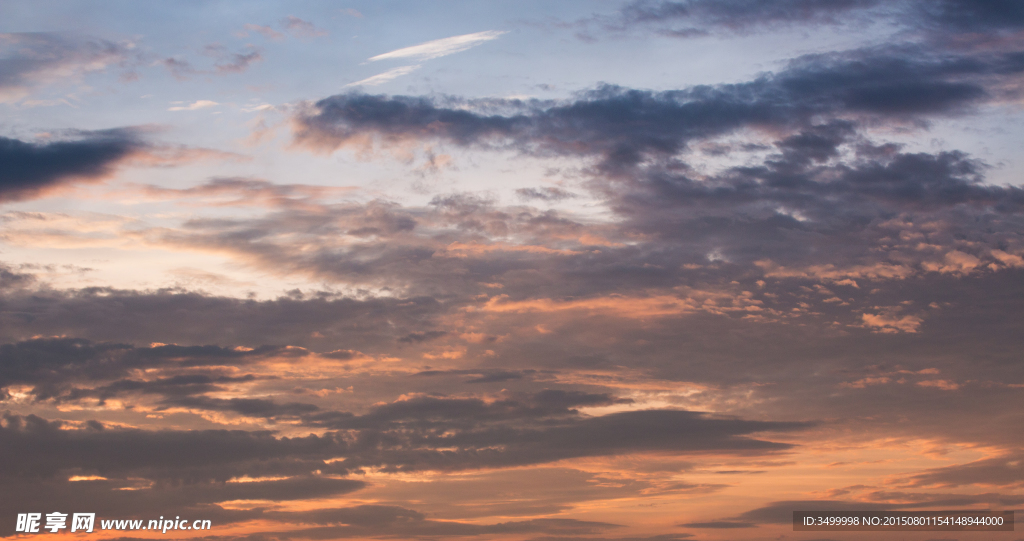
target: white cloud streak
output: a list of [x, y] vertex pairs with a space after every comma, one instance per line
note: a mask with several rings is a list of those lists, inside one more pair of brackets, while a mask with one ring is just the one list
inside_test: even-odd
[[485, 31], [476, 33], [457, 36], [435, 40], [389, 52], [369, 58], [368, 61], [375, 61], [400, 58], [414, 58], [420, 60], [426, 60], [440, 57], [460, 52], [497, 38], [507, 31]]
[[345, 87], [360, 86], [376, 86], [390, 81], [396, 78], [412, 72], [420, 68], [420, 65], [410, 65], [408, 66], [401, 66], [370, 77], [362, 80], [347, 84]]
[[186, 106], [179, 106], [171, 107], [167, 110], [172, 111], [188, 111], [195, 110], [212, 107], [217, 105], [219, 103], [208, 100], [199, 100], [195, 102]]

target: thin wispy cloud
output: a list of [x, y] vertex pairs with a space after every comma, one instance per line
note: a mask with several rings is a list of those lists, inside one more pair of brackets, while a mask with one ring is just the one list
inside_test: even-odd
[[374, 61], [403, 58], [413, 58], [419, 60], [426, 60], [445, 56], [467, 50], [483, 43], [496, 39], [507, 32], [503, 31], [486, 31], [468, 34], [435, 40], [412, 46], [399, 49], [369, 58], [368, 61]]
[[373, 76], [345, 85], [345, 87], [362, 86], [374, 86], [383, 84], [401, 76], [408, 74], [420, 68], [420, 65], [411, 65], [407, 66], [401, 66]]
[[218, 103], [210, 100], [198, 100], [188, 105], [181, 105], [170, 107], [168, 111], [189, 111], [209, 108], [218, 105]]
[[[265, 38], [278, 41], [284, 39], [285, 35], [284, 34], [273, 29], [268, 26], [252, 24], [243, 25], [245, 30], [256, 32], [264, 36]], [[242, 33], [240, 37], [244, 37], [248, 34]]]

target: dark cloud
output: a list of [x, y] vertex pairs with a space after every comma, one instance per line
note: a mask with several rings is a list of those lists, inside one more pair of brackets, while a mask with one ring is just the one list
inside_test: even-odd
[[138, 131], [131, 129], [114, 129], [100, 131], [78, 132], [76, 138], [42, 143], [32, 143], [0, 136], [0, 160], [5, 164], [0, 174], [0, 202], [30, 198], [43, 190], [71, 180], [96, 179], [110, 174], [120, 162], [145, 149], [147, 145], [142, 140]]
[[[621, 526], [604, 522], [556, 518], [544, 518], [520, 521], [512, 521], [493, 524], [475, 524], [460, 522], [423, 519], [405, 510], [383, 506], [361, 506], [356, 512], [346, 513], [344, 509], [339, 510], [339, 516], [365, 516], [377, 521], [369, 524], [358, 524], [331, 526], [283, 531], [271, 531], [240, 538], [229, 538], [235, 540], [255, 540], [270, 538], [314, 539], [361, 538], [385, 535], [399, 537], [444, 536], [456, 537], [507, 534], [541, 533], [560, 536], [586, 534], [598, 534]], [[361, 507], [378, 507], [365, 510]]]
[[917, 508], [921, 507], [958, 508], [965, 508], [971, 506], [987, 506], [998, 509], [1021, 505], [1024, 501], [1024, 496], [994, 493], [968, 494], [942, 493], [938, 492], [922, 493], [891, 491], [876, 491], [866, 494], [867, 498], [874, 501], [894, 501], [905, 502], [907, 507]]
[[559, 188], [553, 187], [543, 187], [539, 188], [522, 188], [516, 190], [517, 195], [527, 200], [558, 201], [577, 197], [575, 194]]
[[221, 365], [226, 363], [241, 365], [279, 351], [277, 347], [267, 346], [247, 351], [213, 346], [193, 346], [159, 345], [148, 348], [139, 348], [126, 344], [105, 342], [97, 343], [82, 339], [54, 338], [42, 338], [0, 345], [0, 388], [16, 384], [33, 385], [32, 393], [39, 399], [52, 398], [71, 391], [72, 396], [94, 395], [101, 398], [114, 396], [123, 391], [154, 392], [184, 395], [211, 390], [214, 384], [241, 380], [236, 378], [212, 377], [201, 374], [174, 377], [145, 382], [129, 380], [121, 380], [96, 389], [88, 393], [72, 390], [70, 384], [77, 382], [99, 382], [121, 378], [132, 371], [149, 368], [164, 367], [171, 363], [178, 367], [186, 368]]
[[[615, 413], [599, 417], [582, 416], [580, 408], [632, 403], [608, 394], [550, 389], [531, 393], [512, 393], [499, 400], [421, 396], [375, 406], [361, 416], [343, 411], [327, 411], [312, 403], [280, 403], [266, 398], [222, 398], [209, 396], [223, 384], [253, 381], [254, 377], [218, 377], [189, 374], [146, 381], [121, 379], [91, 388], [69, 386], [72, 381], [86, 382], [119, 376], [130, 370], [159, 366], [200, 367], [207, 363], [243, 365], [275, 351], [244, 352], [214, 348], [177, 347], [177, 351], [159, 351], [163, 346], [138, 349], [121, 344], [93, 344], [84, 340], [50, 339], [4, 345], [1, 358], [8, 373], [6, 383], [31, 383], [37, 399], [57, 397], [65, 401], [94, 397], [106, 400], [114, 396], [158, 395], [157, 411], [172, 407], [236, 413], [248, 417], [301, 420], [305, 425], [343, 431], [318, 438], [275, 438], [264, 432], [155, 432], [106, 429], [99, 423], [82, 430], [63, 430], [59, 422], [51, 423], [37, 417], [7, 416], [5, 429], [11, 455], [34, 451], [38, 459], [30, 463], [20, 461], [21, 474], [53, 475], [58, 471], [77, 469], [108, 476], [148, 470], [158, 475], [209, 475], [221, 480], [254, 461], [285, 461], [276, 466], [261, 465], [256, 469], [291, 471], [319, 455], [325, 458], [345, 458], [330, 467], [341, 472], [368, 467], [402, 470], [483, 468], [549, 462], [566, 458], [667, 450], [679, 452], [721, 452], [761, 454], [787, 450], [793, 446], [752, 438], [759, 432], [803, 430], [811, 426], [805, 423], [762, 422], [712, 417], [688, 411], [656, 410]], [[173, 457], [177, 445], [209, 446], [225, 454], [236, 445], [244, 445], [252, 437], [252, 450], [235, 458], [208, 459], [192, 473]], [[154, 457], [125, 460], [108, 449], [115, 445], [154, 450]], [[473, 382], [508, 380], [482, 377]], [[61, 460], [52, 454], [75, 454]]]
[[416, 397], [375, 407], [369, 412], [361, 416], [346, 414], [341, 417], [330, 415], [322, 421], [315, 415], [307, 417], [308, 422], [332, 428], [349, 429], [378, 429], [408, 427], [419, 428], [457, 426], [465, 428], [492, 421], [502, 421], [563, 416], [578, 414], [577, 407], [602, 406], [630, 402], [605, 394], [596, 394], [557, 390], [546, 390], [526, 395], [519, 395], [489, 403], [477, 398], [452, 398], [429, 396]]
[[0, 454], [6, 459], [2, 469], [6, 477], [52, 478], [74, 472], [119, 479], [140, 477], [159, 482], [224, 482], [234, 477], [305, 474], [324, 467], [323, 458], [345, 453], [346, 444], [332, 435], [321, 437], [313, 435], [302, 438], [277, 438], [265, 431], [219, 430], [187, 431], [165, 430], [153, 431], [107, 428], [65, 429], [60, 421], [51, 422], [33, 415], [20, 416], [7, 413], [4, 417], [3, 441], [0, 445]]
[[761, 432], [803, 430], [812, 425], [801, 423], [770, 423], [732, 419], [719, 419], [688, 411], [654, 410], [614, 413], [598, 417], [585, 417], [578, 414], [577, 407], [609, 405], [620, 401], [608, 396], [548, 390], [533, 394], [487, 403], [478, 399], [420, 397], [375, 407], [364, 415], [325, 412], [304, 417], [306, 423], [335, 429], [360, 430], [351, 457], [340, 463], [344, 468], [381, 467], [388, 471], [441, 470], [495, 467], [543, 463], [569, 458], [670, 450], [683, 453], [722, 452], [745, 454], [768, 454], [791, 449], [791, 445], [755, 439], [749, 436]]
[[[724, 1], [704, 0], [664, 1], [642, 0], [630, 3], [620, 10], [618, 17], [603, 21], [607, 30], [622, 30], [638, 24], [657, 26], [661, 33], [674, 36], [687, 37], [707, 34], [709, 28], [721, 27], [736, 31], [751, 27], [795, 23], [837, 24], [858, 11], [877, 6], [878, 0], [785, 0], [774, 2], [763, 2], [755, 0], [728, 0]], [[686, 26], [673, 26], [678, 21]]]
[[728, 529], [751, 528], [756, 527], [755, 523], [745, 522], [723, 521], [716, 521], [712, 522], [701, 522], [680, 524], [679, 526], [682, 527], [700, 529]]
[[[476, 378], [472, 378], [466, 381], [468, 383], [489, 383], [502, 382], [520, 379], [523, 377], [523, 373], [516, 371], [517, 372], [495, 370], [497, 371], [486, 371]], [[532, 371], [523, 371], [528, 373]]]
[[840, 511], [844, 510], [855, 511], [881, 511], [901, 508], [906, 506], [897, 504], [885, 503], [869, 503], [849, 501], [825, 500], [803, 500], [801, 501], [785, 501], [773, 502], [769, 505], [745, 512], [737, 517], [738, 521], [750, 522], [756, 524], [792, 524], [793, 518], [793, 511]]
[[900, 0], [884, 3], [873, 0], [785, 0], [774, 2], [763, 2], [756, 0], [682, 0], [676, 1], [654, 0], [640, 0], [629, 3], [612, 16], [595, 16], [577, 23], [584, 30], [583, 37], [594, 40], [593, 25], [606, 32], [622, 32], [636, 28], [649, 29], [663, 35], [686, 38], [704, 36], [715, 33], [749, 31], [753, 29], [773, 30], [792, 25], [836, 25], [882, 21], [914, 31], [925, 30], [932, 39], [966, 33], [987, 33], [1016, 30], [1024, 26], [1024, 10], [1015, 0], [938, 0]]
[[[290, 532], [293, 537], [319, 538], [323, 535], [346, 537], [392, 532], [398, 535], [474, 535], [504, 533], [592, 534], [611, 528], [613, 524], [565, 519], [539, 519], [483, 525], [475, 525], [427, 519], [423, 513], [395, 506], [375, 505], [296, 512], [270, 511], [259, 507], [246, 511], [232, 511], [215, 504], [240, 499], [274, 501], [332, 497], [365, 487], [361, 481], [323, 477], [307, 472], [326, 468], [323, 458], [344, 454], [346, 445], [340, 437], [275, 438], [266, 432], [226, 431], [149, 431], [88, 427], [75, 430], [34, 416], [5, 415], [0, 431], [0, 458], [5, 459], [3, 489], [6, 499], [18, 492], [18, 505], [85, 506], [106, 518], [141, 517], [154, 510], [184, 516], [200, 516], [222, 525], [242, 520], [261, 519], [301, 525], [312, 524], [336, 526]], [[103, 476], [108, 479], [69, 482], [60, 478], [72, 473]], [[259, 480], [260, 475], [293, 475], [289, 479]], [[242, 482], [226, 482], [230, 477], [253, 477]], [[137, 487], [141, 477], [155, 482]]]
[[[790, 62], [786, 69], [745, 83], [695, 87], [683, 90], [652, 92], [605, 86], [583, 93], [574, 101], [566, 103], [505, 101], [464, 102], [451, 98], [440, 100], [416, 97], [351, 94], [326, 97], [295, 116], [295, 143], [319, 149], [333, 149], [371, 134], [390, 140], [406, 138], [437, 139], [464, 146], [513, 147], [530, 153], [600, 157], [606, 170], [635, 165], [646, 159], [675, 156], [693, 141], [725, 134], [744, 127], [791, 129], [806, 125], [816, 115], [863, 115], [910, 119], [958, 113], [991, 97], [982, 78], [1012, 76], [1024, 72], [1024, 59], [1017, 55], [944, 56], [909, 46], [880, 48], [804, 56]], [[507, 114], [490, 114], [496, 107]]]
[[[444, 266], [446, 279], [500, 284], [545, 260], [557, 269], [586, 274], [584, 268], [609, 270], [598, 262], [603, 259], [621, 268], [627, 256], [639, 268], [618, 278], [655, 281], [660, 269], [718, 261], [747, 265], [768, 260], [780, 265], [813, 265], [827, 243], [832, 265], [871, 267], [915, 260], [915, 269], [953, 269], [946, 263], [922, 261], [917, 248], [896, 254], [880, 249], [892, 233], [878, 228], [898, 216], [907, 221], [934, 220], [967, 228], [969, 223], [988, 222], [967, 236], [986, 237], [983, 250], [940, 256], [979, 264], [1016, 235], [1024, 194], [1019, 188], [985, 185], [987, 165], [960, 151], [906, 152], [898, 145], [870, 141], [864, 128], [880, 123], [920, 129], [934, 117], [965, 114], [978, 105], [998, 98], [996, 88], [1024, 72], [1022, 56], [1007, 53], [951, 54], [908, 44], [804, 56], [791, 61], [784, 69], [743, 83], [654, 92], [604, 86], [563, 102], [372, 96], [361, 94], [335, 95], [310, 106], [295, 117], [295, 139], [298, 144], [330, 149], [366, 141], [368, 135], [392, 142], [401, 139], [438, 140], [466, 147], [514, 149], [534, 156], [574, 156], [594, 159], [587, 187], [624, 219], [610, 236], [619, 242], [638, 234], [674, 244], [676, 260], [640, 263], [633, 247], [555, 256], [529, 255], [534, 265], [520, 265], [526, 250], [515, 255], [494, 253], [469, 261], [440, 260], [423, 245], [388, 248], [394, 251], [376, 262], [403, 261], [402, 272], [431, 267], [430, 275]], [[492, 240], [561, 220], [563, 232], [573, 226], [555, 214], [531, 214], [496, 208], [491, 202], [461, 195], [434, 198], [433, 204], [441, 216], [418, 215], [419, 235], [428, 234], [431, 219], [442, 218]], [[727, 147], [747, 164], [710, 171], [688, 164], [691, 149], [742, 129], [760, 130], [775, 137], [776, 154], [764, 154], [765, 147]], [[353, 276], [348, 255], [332, 254], [331, 271]], [[552, 199], [544, 192], [527, 189], [519, 195]], [[542, 242], [552, 246], [553, 228]], [[666, 256], [652, 244], [650, 255]], [[598, 280], [580, 280], [594, 287]]]
[[1012, 0], [940, 0], [932, 2], [921, 2], [917, 4], [926, 21], [937, 26], [965, 32], [988, 32], [1006, 30], [1015, 30], [1024, 27], [1024, 6]]
[[234, 412], [247, 417], [278, 418], [293, 418], [319, 410], [320, 408], [312, 404], [295, 402], [279, 403], [267, 399], [243, 398], [222, 399], [198, 396], [182, 396], [168, 399], [161, 402], [167, 407], [173, 406], [213, 411], [225, 411]]
[[31, 274], [19, 272], [8, 266], [0, 263], [0, 291], [8, 289], [23, 288], [35, 283], [35, 276]]
[[[3, 309], [0, 313], [0, 333], [6, 342], [20, 342], [25, 338], [39, 334], [46, 336], [87, 336], [91, 340], [122, 343], [171, 343], [162, 348], [139, 348], [136, 354], [155, 363], [158, 355], [186, 357], [193, 354], [201, 358], [222, 355], [243, 358], [251, 354], [244, 351], [229, 352], [227, 348], [172, 344], [209, 344], [224, 343], [255, 348], [267, 343], [286, 344], [312, 348], [316, 351], [332, 351], [348, 360], [357, 355], [352, 349], [373, 352], [385, 345], [393, 346], [396, 340], [440, 312], [441, 305], [431, 297], [396, 299], [371, 298], [366, 300], [315, 295], [302, 299], [287, 297], [264, 301], [208, 296], [198, 293], [174, 290], [147, 292], [101, 288], [63, 292], [55, 291], [16, 292], [2, 299]], [[311, 329], [319, 331], [324, 338], [310, 337]], [[257, 354], [268, 350], [257, 349]]]
[[155, 379], [148, 381], [125, 379], [115, 381], [111, 383], [90, 389], [76, 388], [67, 393], [66, 399], [75, 400], [89, 396], [98, 398], [101, 405], [108, 399], [126, 393], [158, 394], [179, 398], [223, 389], [223, 384], [252, 382], [258, 378], [250, 374], [238, 377], [234, 377], [222, 375], [214, 376], [207, 374], [187, 374]]
[[[196, 482], [184, 484], [140, 484], [136, 481], [108, 480], [94, 480], [78, 481], [11, 478], [2, 483], [6, 493], [0, 499], [3, 504], [36, 508], [86, 506], [102, 518], [143, 518], [154, 509], [163, 508], [163, 514], [200, 517], [211, 520], [220, 525], [267, 516], [262, 508], [239, 512], [222, 508], [216, 504], [237, 500], [260, 500], [281, 501], [315, 499], [340, 496], [364, 488], [365, 484], [359, 481], [318, 476], [303, 476], [277, 480], [245, 480], [241, 482]], [[3, 525], [12, 517], [0, 517]]]
[[419, 372], [414, 375], [422, 376], [470, 375], [474, 377], [464, 381], [467, 383], [485, 383], [502, 382], [514, 380], [518, 380], [532, 376], [539, 373], [539, 371], [530, 369], [513, 371], [500, 369], [482, 369], [478, 370], [470, 369], [462, 370], [427, 370]]
[[691, 538], [694, 534], [663, 534], [649, 537], [547, 537], [531, 537], [526, 541], [678, 541]]
[[[577, 511], [661, 504], [668, 496], [734, 489], [758, 508], [730, 517], [659, 515], [661, 527], [724, 534], [788, 526], [794, 509], [876, 509], [1020, 505], [1017, 495], [941, 493], [941, 486], [1020, 488], [1020, 411], [1024, 190], [985, 182], [992, 166], [958, 149], [882, 141], [920, 136], [938, 119], [957, 118], [1019, 100], [1024, 58], [1018, 50], [1019, 5], [1003, 2], [838, 0], [632, 1], [615, 17], [589, 21], [615, 33], [639, 27], [678, 36], [827, 24], [891, 24], [904, 42], [800, 56], [746, 81], [656, 91], [601, 85], [560, 101], [342, 94], [292, 109], [294, 144], [321, 152], [376, 143], [397, 154], [417, 146], [437, 166], [444, 146], [513, 153], [521, 160], [557, 159], [573, 191], [541, 184], [516, 190], [514, 206], [493, 195], [443, 192], [423, 204], [351, 200], [342, 189], [222, 176], [191, 188], [134, 188], [155, 199], [218, 199], [219, 212], [129, 232], [146, 246], [213, 253], [261, 273], [324, 281], [323, 290], [292, 289], [276, 299], [231, 298], [184, 290], [54, 289], [41, 267], [0, 265], [0, 399], [9, 410], [0, 424], [0, 508], [96, 510], [107, 517], [174, 513], [262, 530], [243, 540], [505, 536], [551, 540], [673, 541], [693, 536], [569, 518]], [[742, 485], [752, 474], [769, 483], [806, 450], [818, 457], [822, 441], [857, 460], [889, 441], [914, 454], [918, 444], [1007, 450], [1004, 455], [960, 465], [888, 474], [885, 485], [816, 492], [850, 500], [775, 501]], [[113, 130], [40, 143], [0, 138], [0, 199], [15, 200], [76, 178], [97, 179], [148, 147], [137, 130]], [[124, 53], [74, 52], [49, 38], [18, 37], [35, 56], [16, 53], [0, 61], [3, 99], [60, 75], [110, 65]], [[262, 59], [259, 49], [204, 48], [205, 66], [174, 58], [162, 62], [175, 76], [242, 72]], [[245, 25], [272, 39], [323, 34], [310, 22], [290, 16], [272, 27]], [[19, 224], [35, 219], [52, 237], [75, 236], [44, 215], [12, 212], [0, 217], [14, 239]], [[733, 485], [694, 483], [689, 475], [709, 475]], [[337, 503], [359, 489], [359, 505]], [[0, 517], [0, 531], [13, 531], [10, 517]]]
[[912, 476], [909, 480], [913, 485], [922, 486], [936, 485], [941, 486], [964, 486], [971, 485], [994, 486], [1018, 486], [1024, 483], [1024, 470], [1021, 466], [1024, 457], [1024, 453], [1018, 452], [963, 464], [928, 470], [922, 473]]
[[444, 331], [426, 331], [428, 332], [417, 333], [413, 333], [400, 337], [397, 341], [401, 343], [420, 343], [436, 339], [444, 336], [448, 333]]

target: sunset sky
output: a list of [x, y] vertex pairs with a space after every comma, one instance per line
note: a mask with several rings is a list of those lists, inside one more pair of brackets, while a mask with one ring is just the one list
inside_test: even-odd
[[[793, 532], [794, 510], [1024, 510], [1024, 2], [1016, 0], [351, 1], [0, 1], [0, 536], [48, 539], [202, 538], [217, 540], [442, 539], [530, 541], [907, 540], [1021, 540], [1021, 532]], [[16, 533], [17, 513], [94, 512], [101, 519], [174, 517], [211, 520], [210, 532]]]

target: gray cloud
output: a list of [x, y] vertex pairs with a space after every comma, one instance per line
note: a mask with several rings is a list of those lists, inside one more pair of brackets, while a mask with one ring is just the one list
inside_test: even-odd
[[580, 537], [576, 536], [572, 537], [554, 537], [546, 536], [530, 538], [528, 541], [677, 541], [691, 538], [694, 535], [686, 533], [675, 533], [671, 534], [665, 534], [646, 537]]
[[837, 25], [881, 20], [906, 29], [926, 32], [932, 39], [966, 33], [998, 32], [1018, 29], [1024, 26], [1024, 10], [1012, 0], [975, 1], [967, 0], [901, 0], [884, 3], [873, 0], [785, 0], [768, 3], [755, 0], [731, 0], [725, 1], [703, 0], [638, 0], [629, 3], [612, 16], [600, 15], [576, 23], [585, 30], [584, 37], [594, 40], [592, 28], [595, 24], [605, 32], [621, 32], [638, 28], [652, 30], [663, 35], [686, 38], [704, 36], [715, 33], [757, 30], [771, 30], [794, 25]]
[[[110, 343], [95, 343], [80, 339], [55, 338], [30, 340], [11, 344], [0, 344], [0, 388], [16, 384], [33, 385], [32, 393], [39, 399], [52, 398], [70, 390], [69, 384], [76, 382], [93, 382], [117, 379], [135, 370], [164, 366], [172, 360], [177, 366], [187, 368], [211, 365], [218, 366], [226, 362], [241, 365], [269, 354], [280, 352], [280, 348], [268, 346], [249, 351], [242, 351], [214, 346], [188, 346], [162, 345], [150, 348], [137, 348], [128, 344]], [[210, 389], [213, 384], [240, 380], [229, 378], [212, 378], [202, 374], [145, 382], [123, 380], [98, 389], [92, 395], [110, 397], [121, 391], [166, 392], [180, 395], [183, 388], [192, 387], [192, 392], [202, 392]]]
[[714, 521], [710, 522], [700, 522], [680, 524], [679, 526], [682, 527], [700, 529], [729, 529], [752, 528], [757, 526], [753, 523], [747, 522], [725, 521]]
[[363, 416], [340, 413], [314, 414], [306, 418], [307, 422], [336, 429], [362, 429], [353, 445], [351, 457], [339, 464], [344, 468], [381, 467], [387, 471], [444, 470], [493, 467], [544, 463], [567, 458], [669, 450], [681, 453], [720, 452], [744, 454], [768, 454], [791, 449], [791, 445], [755, 439], [750, 434], [769, 431], [800, 431], [813, 425], [805, 423], [762, 422], [714, 418], [688, 411], [655, 410], [614, 413], [597, 417], [582, 417], [572, 408], [588, 405], [593, 406], [613, 403], [612, 397], [555, 391], [543, 391], [525, 399], [507, 400], [486, 404], [479, 400], [424, 397], [376, 407]]
[[7, 265], [0, 263], [0, 291], [10, 289], [23, 288], [35, 283], [35, 276], [29, 273], [18, 272]]
[[[544, 518], [520, 521], [512, 521], [493, 524], [473, 524], [460, 522], [423, 519], [417, 513], [402, 509], [383, 506], [359, 506], [361, 507], [336, 510], [339, 517], [355, 517], [356, 523], [334, 526], [266, 532], [245, 537], [229, 539], [250, 540], [284, 537], [302, 539], [362, 538], [383, 535], [409, 537], [430, 536], [473, 536], [505, 534], [541, 533], [559, 535], [598, 534], [621, 526], [604, 522], [556, 518]], [[369, 518], [368, 522], [357, 522]]]
[[1024, 453], [1015, 452], [998, 457], [985, 459], [964, 464], [933, 469], [911, 476], [909, 480], [913, 485], [922, 486], [934, 485], [945, 486], [964, 486], [968, 485], [1001, 486], [1007, 487], [1018, 486], [1024, 483], [1024, 475], [1021, 465]]
[[137, 130], [124, 128], [99, 131], [78, 132], [76, 138], [42, 143], [31, 143], [12, 138], [0, 137], [0, 159], [5, 164], [0, 174], [0, 202], [28, 198], [47, 188], [53, 187], [70, 180], [99, 178], [111, 173], [118, 163], [147, 147]]
[[1024, 26], [1024, 8], [1018, 3], [1011, 0], [987, 0], [981, 1], [959, 0], [940, 0], [936, 2], [919, 2], [916, 6], [926, 23], [962, 32], [987, 32], [1018, 29]]
[[2, 33], [0, 37], [0, 78], [0, 103], [20, 100], [29, 95], [32, 89], [38, 86], [71, 78], [77, 78], [88, 72], [102, 70], [112, 65], [126, 65], [135, 60], [131, 44], [116, 43], [105, 40], [66, 36], [53, 33]]
[[[828, 253], [834, 266], [912, 265], [914, 269], [953, 269], [944, 263], [923, 261], [917, 248], [896, 253], [879, 248], [892, 233], [879, 226], [898, 216], [907, 223], [928, 220], [974, 230], [966, 236], [985, 237], [980, 250], [940, 256], [978, 263], [1016, 243], [1024, 194], [1018, 187], [985, 185], [987, 165], [960, 151], [904, 152], [899, 145], [873, 142], [863, 135], [864, 127], [878, 122], [921, 128], [932, 118], [966, 114], [978, 105], [995, 100], [1024, 72], [1024, 63], [1017, 53], [954, 54], [905, 44], [794, 58], [783, 70], [742, 83], [653, 92], [606, 86], [582, 93], [567, 102], [479, 100], [350, 94], [328, 97], [295, 116], [295, 142], [314, 148], [333, 149], [374, 136], [389, 142], [411, 139], [490, 149], [513, 149], [534, 156], [573, 156], [593, 159], [588, 189], [625, 220], [612, 236], [617, 240], [639, 235], [656, 237], [679, 250], [675, 265], [702, 265], [710, 258], [747, 266], [768, 260], [781, 265], [815, 265], [817, 254]], [[443, 216], [492, 239], [523, 231], [527, 224], [570, 222], [551, 213], [522, 220], [523, 213], [501, 212], [488, 202], [464, 197], [437, 197], [433, 203]], [[742, 129], [764, 130], [775, 136], [774, 153], [764, 154], [764, 146], [728, 148], [737, 158], [748, 157], [747, 164], [709, 171], [688, 164], [695, 143], [712, 141]], [[421, 245], [394, 249], [376, 262], [403, 261], [405, 270], [439, 266], [436, 249]], [[491, 270], [467, 261], [443, 261], [462, 270], [448, 274], [490, 283], [503, 281], [499, 276], [466, 272]], [[606, 256], [618, 266], [632, 249], [602, 248], [587, 255], [589, 267]], [[669, 262], [646, 261], [631, 277], [653, 276]], [[332, 253], [330, 267], [351, 277], [350, 257]], [[500, 268], [509, 276], [520, 269], [518, 262], [508, 257]], [[419, 214], [417, 234], [427, 235], [430, 216]], [[547, 192], [519, 191], [526, 198], [553, 199]]]
[[69, 472], [80, 472], [112, 478], [142, 477], [156, 481], [179, 482], [224, 482], [233, 477], [304, 474], [324, 466], [323, 458], [344, 452], [346, 445], [334, 436], [295, 438], [276, 438], [270, 432], [233, 430], [176, 431], [172, 430], [153, 431], [107, 428], [95, 424], [79, 430], [63, 429], [60, 421], [51, 422], [33, 415], [21, 416], [6, 413], [1, 430], [4, 436], [0, 451], [6, 462], [2, 468], [6, 476], [50, 478]]
[[[213, 346], [209, 351], [185, 349], [202, 346], [177, 346], [173, 344], [204, 344], [227, 343], [256, 348], [267, 342], [309, 347], [319, 351], [346, 350], [375, 351], [384, 343], [392, 346], [398, 338], [410, 332], [419, 332], [420, 322], [440, 313], [440, 304], [431, 297], [359, 300], [331, 295], [313, 295], [306, 300], [287, 297], [261, 302], [173, 290], [146, 292], [101, 288], [70, 291], [16, 291], [3, 299], [5, 310], [0, 313], [0, 333], [7, 342], [19, 342], [46, 329], [45, 336], [63, 335], [86, 336], [91, 340], [125, 343], [171, 343], [162, 352], [178, 355], [213, 355], [220, 348]], [[310, 337], [311, 326], [323, 334], [325, 339]], [[246, 357], [249, 353], [235, 352], [236, 357]], [[394, 328], [386, 323], [389, 319], [396, 324]], [[154, 351], [139, 355], [156, 355]]]
[[[913, 46], [881, 48], [805, 56], [791, 61], [785, 70], [740, 84], [695, 87], [684, 90], [653, 92], [606, 86], [582, 94], [570, 103], [480, 101], [475, 110], [453, 105], [475, 105], [471, 102], [450, 104], [425, 98], [355, 94], [337, 95], [318, 101], [296, 117], [295, 142], [317, 148], [334, 149], [366, 133], [392, 139], [410, 137], [445, 140], [458, 145], [513, 147], [534, 153], [601, 157], [605, 168], [632, 166], [647, 158], [672, 156], [685, 149], [691, 141], [724, 134], [743, 127], [791, 128], [806, 125], [814, 115], [858, 114], [908, 118], [957, 113], [990, 97], [979, 76], [1007, 77], [1024, 72], [1024, 60], [1013, 54], [959, 57], [929, 54]], [[514, 114], [488, 114], [496, 105]]]
[[[721, 2], [709, 0], [662, 1], [640, 0], [629, 3], [621, 9], [617, 17], [603, 20], [603, 26], [608, 30], [623, 30], [635, 25], [658, 25], [661, 33], [672, 36], [689, 37], [709, 34], [708, 28], [722, 27], [735, 31], [752, 27], [793, 23], [836, 24], [844, 17], [878, 5], [878, 0], [786, 0], [768, 3], [751, 0], [732, 0]], [[682, 22], [687, 26], [679, 27], [670, 26], [675, 22]]]
[[[350, 198], [346, 189], [220, 176], [192, 188], [133, 187], [149, 198], [203, 205], [216, 196], [217, 213], [174, 213], [118, 233], [149, 248], [210, 252], [257, 273], [323, 282], [322, 290], [290, 290], [277, 299], [233, 298], [180, 289], [56, 288], [41, 266], [0, 264], [0, 401], [9, 410], [0, 424], [0, 508], [96, 510], [106, 517], [176, 513], [226, 524], [266, 520], [248, 540], [497, 536], [551, 540], [673, 541], [694, 536], [570, 519], [587, 502], [616, 500], [618, 509], [743, 486], [751, 474], [769, 482], [807, 450], [816, 457], [844, 445], [838, 478], [854, 469], [861, 441], [929, 442], [929, 452], [968, 447], [1004, 449], [1004, 455], [964, 464], [890, 474], [885, 485], [816, 492], [850, 499], [759, 502], [734, 517], [659, 515], [666, 529], [745, 534], [788, 525], [794, 508], [863, 509], [1019, 505], [1021, 433], [1020, 388], [1024, 285], [1024, 190], [986, 182], [994, 165], [955, 148], [891, 143], [926, 134], [931, 124], [1018, 102], [1021, 96], [1020, 7], [1008, 2], [839, 0], [629, 2], [615, 17], [591, 19], [586, 27], [617, 33], [637, 28], [678, 36], [880, 21], [899, 32], [887, 45], [801, 56], [745, 81], [657, 91], [602, 85], [559, 100], [341, 94], [291, 109], [294, 145], [312, 150], [421, 148], [432, 160], [446, 149], [496, 151], [536, 164], [554, 157], [573, 191], [538, 178], [511, 194], [441, 193], [422, 205]], [[98, 179], [148, 147], [139, 131], [111, 129], [43, 143], [0, 138], [0, 157], [15, 165], [0, 174], [0, 199], [13, 201], [76, 179]], [[7, 97], [66, 73], [84, 74], [86, 59], [106, 67], [126, 53], [75, 52], [48, 37], [1, 61], [0, 93]], [[213, 44], [201, 69], [182, 59], [163, 60], [174, 75], [241, 72], [262, 59], [258, 48], [233, 49]], [[53, 238], [76, 235], [45, 215], [12, 211], [0, 217], [6, 229], [33, 219]], [[289, 16], [275, 28], [308, 38], [322, 33], [308, 21]], [[275, 40], [285, 35], [269, 27], [245, 26]], [[336, 503], [357, 490], [359, 505]], [[700, 484], [691, 474], [733, 484]], [[300, 500], [303, 512], [275, 504]], [[13, 531], [10, 516], [0, 518], [0, 530]]]
[[517, 195], [525, 199], [529, 199], [545, 201], [560, 201], [577, 197], [575, 194], [559, 188], [553, 187], [543, 187], [539, 188], [524, 188], [516, 190]]

